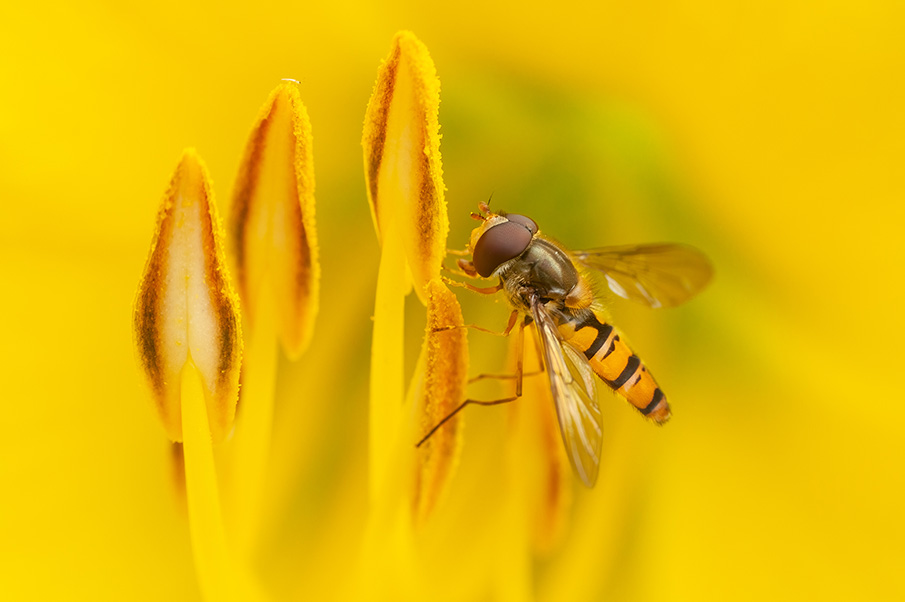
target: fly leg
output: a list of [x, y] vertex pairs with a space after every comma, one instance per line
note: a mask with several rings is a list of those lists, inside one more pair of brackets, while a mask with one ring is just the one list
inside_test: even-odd
[[[522, 321], [519, 325], [516, 341], [516, 349], [517, 362], [515, 375], [480, 375], [469, 382], [486, 378], [516, 378], [516, 391], [514, 396], [495, 400], [481, 400], [467, 399], [430, 429], [424, 437], [416, 444], [416, 448], [421, 446], [427, 440], [441, 427], [467, 406], [472, 405], [491, 406], [504, 404], [517, 400], [522, 396], [523, 370], [523, 352], [525, 321]], [[496, 333], [485, 329], [481, 329], [496, 335], [508, 336], [514, 326], [519, 313], [514, 310], [504, 333]]]
[[[444, 265], [442, 268], [443, 271], [462, 278], [477, 278], [479, 277], [467, 272], [460, 267], [451, 268]], [[453, 284], [454, 280], [446, 280], [447, 284], [451, 284], [454, 286], [459, 286], [458, 281]]]
[[[519, 378], [517, 374], [497, 374], [483, 373], [474, 377], [473, 377], [468, 380], [468, 384], [472, 384], [479, 381], [487, 379], [500, 380], [510, 380]], [[535, 376], [543, 373], [543, 370], [536, 370], [531, 372], [523, 372], [521, 377], [526, 377]]]
[[473, 324], [450, 326], [436, 328], [431, 331], [433, 333], [441, 332], [463, 328], [468, 328], [497, 336], [508, 337], [516, 322], [518, 315], [518, 311], [513, 311], [510, 316], [506, 329], [502, 332], [499, 332], [492, 330]]
[[494, 294], [503, 288], [502, 282], [492, 287], [477, 287], [467, 283], [460, 282], [443, 277], [444, 282], [449, 285], [464, 288], [480, 294]]
[[[483, 373], [469, 379], [468, 384], [487, 379], [494, 379], [501, 380], [516, 379], [518, 391], [517, 395], [521, 396], [520, 389], [522, 376], [534, 376], [544, 372], [543, 352], [538, 339], [534, 338], [539, 367], [539, 369], [531, 372], [523, 372], [524, 351], [524, 330], [528, 322], [520, 324], [516, 345], [517, 349], [517, 374], [497, 374]], [[518, 315], [518, 311], [512, 311], [506, 328], [503, 332], [498, 332], [475, 325], [452, 326], [436, 329], [432, 332], [440, 332], [460, 328], [469, 328], [497, 336], [508, 336], [515, 325]]]
[[486, 406], [498, 405], [514, 401], [519, 398], [517, 396], [495, 400], [476, 400], [468, 399], [461, 404], [437, 424], [416, 444], [416, 449], [424, 443], [441, 427], [452, 418], [460, 411], [470, 404]]
[[460, 277], [476, 279], [480, 278], [473, 267], [473, 263], [465, 258], [472, 254], [467, 250], [461, 251], [447, 249], [447, 254], [457, 256], [459, 257], [456, 262], [456, 267], [448, 267], [444, 265], [441, 266], [442, 270], [449, 273]]
[[[516, 342], [516, 397], [521, 397], [522, 393], [524, 357], [524, 339], [525, 321], [523, 320], [519, 326]], [[510, 323], [512, 320], [510, 317]]]

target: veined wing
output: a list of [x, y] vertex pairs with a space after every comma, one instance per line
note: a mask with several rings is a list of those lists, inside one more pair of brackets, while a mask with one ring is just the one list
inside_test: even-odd
[[572, 465], [586, 486], [592, 487], [597, 479], [602, 441], [602, 426], [597, 397], [597, 380], [585, 356], [570, 345], [560, 341], [556, 324], [545, 306], [535, 299], [531, 303], [532, 314], [542, 342], [546, 370], [548, 375], [564, 444]]
[[583, 265], [603, 273], [611, 290], [617, 295], [655, 308], [676, 306], [688, 300], [704, 288], [712, 278], [713, 270], [711, 263], [703, 253], [691, 246], [665, 243], [642, 245], [617, 246], [574, 252], [573, 257]]

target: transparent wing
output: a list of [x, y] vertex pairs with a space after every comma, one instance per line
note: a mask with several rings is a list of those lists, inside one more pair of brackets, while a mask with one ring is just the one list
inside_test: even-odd
[[713, 270], [711, 263], [703, 253], [693, 247], [679, 244], [647, 244], [649, 245], [618, 246], [574, 252], [573, 257], [583, 265], [603, 273], [611, 290], [617, 295], [655, 308], [676, 306], [688, 300], [704, 288], [712, 278]]
[[597, 398], [597, 380], [585, 356], [567, 343], [563, 344], [559, 339], [556, 324], [546, 308], [536, 299], [532, 304], [532, 312], [542, 343], [545, 365], [548, 375], [564, 444], [572, 465], [586, 486], [592, 487], [597, 479], [602, 441], [602, 423]]

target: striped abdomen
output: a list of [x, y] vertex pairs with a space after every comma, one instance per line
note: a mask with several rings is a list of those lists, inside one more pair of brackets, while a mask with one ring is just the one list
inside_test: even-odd
[[670, 417], [670, 409], [665, 396], [642, 362], [620, 338], [611, 325], [594, 312], [589, 310], [582, 312], [579, 320], [561, 324], [559, 328], [560, 336], [584, 353], [595, 373], [617, 393], [625, 398], [644, 415], [660, 424], [666, 422]]

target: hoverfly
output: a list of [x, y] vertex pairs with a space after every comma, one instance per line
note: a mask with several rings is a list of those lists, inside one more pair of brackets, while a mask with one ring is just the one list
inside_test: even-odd
[[[575, 471], [587, 487], [593, 486], [597, 478], [602, 440], [602, 427], [598, 399], [598, 379], [628, 401], [646, 417], [661, 425], [670, 418], [670, 406], [654, 378], [608, 321], [585, 270], [601, 272], [611, 292], [653, 308], [670, 307], [683, 303], [704, 288], [713, 275], [709, 260], [699, 251], [686, 245], [665, 244], [607, 247], [573, 253], [541, 234], [535, 221], [524, 215], [491, 211], [487, 203], [480, 203], [480, 213], [471, 215], [482, 223], [473, 230], [468, 247], [472, 259], [458, 259], [458, 265], [468, 277], [499, 278], [497, 286], [482, 288], [462, 284], [473, 291], [490, 294], [503, 290], [513, 311], [504, 335], [510, 333], [520, 315], [519, 333], [532, 322], [536, 329], [566, 451]], [[422, 442], [469, 402], [488, 405], [516, 400], [521, 394], [521, 361], [519, 357], [516, 397], [490, 402], [466, 401], [430, 431]]]

